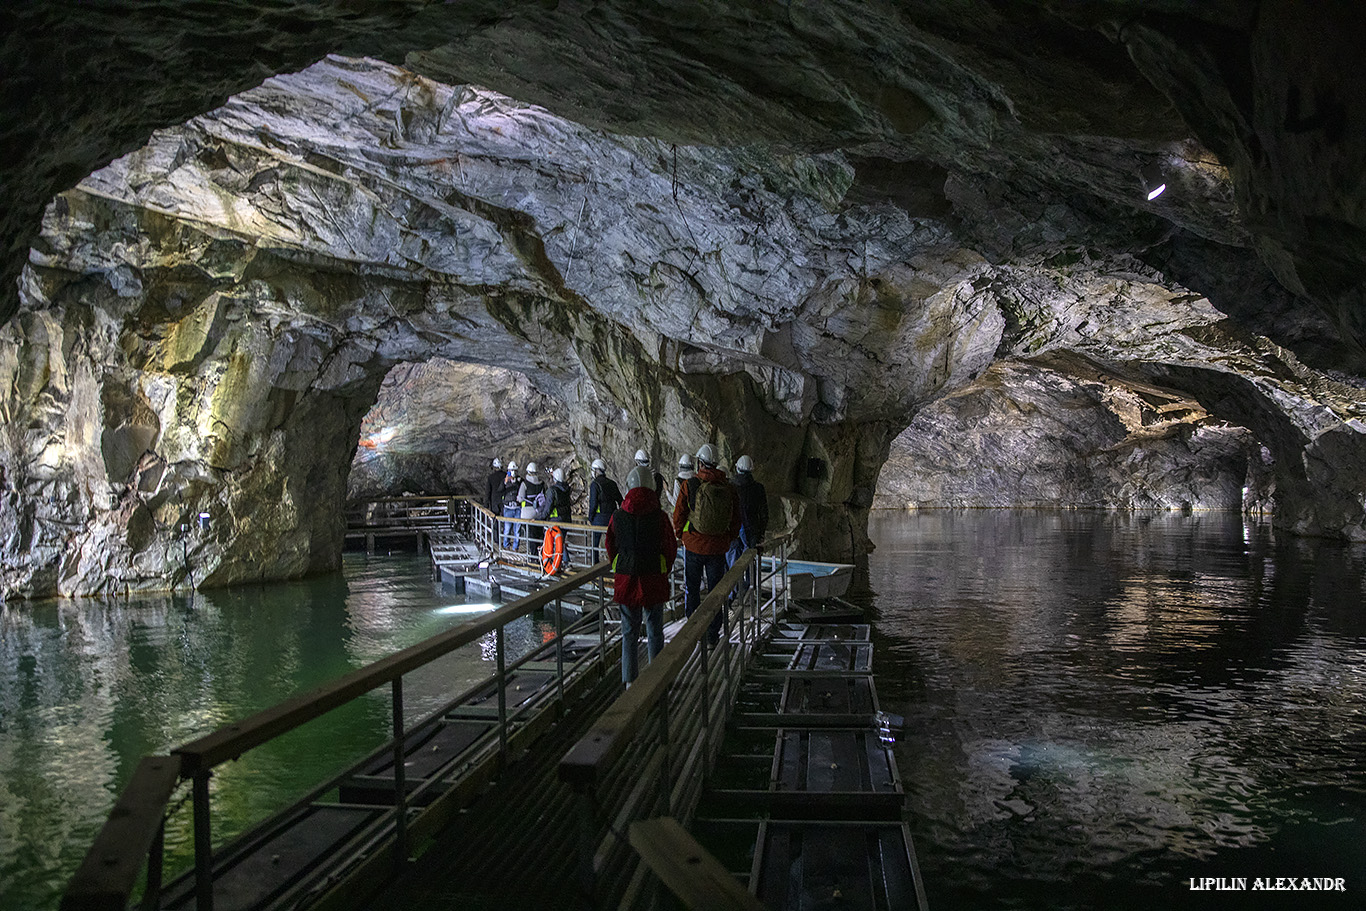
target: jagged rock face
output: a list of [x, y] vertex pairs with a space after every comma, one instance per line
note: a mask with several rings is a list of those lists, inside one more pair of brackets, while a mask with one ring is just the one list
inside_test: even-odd
[[575, 468], [567, 420], [555, 401], [534, 388], [524, 376], [507, 370], [433, 359], [424, 363], [404, 363], [391, 368], [379, 391], [378, 401], [365, 416], [348, 481], [349, 499], [385, 497], [403, 493], [426, 494], [484, 494], [484, 481], [496, 456], [504, 465], [511, 459], [522, 465], [535, 460], [548, 471], [558, 467], [568, 470]]
[[1261, 509], [1270, 501], [1268, 455], [1249, 430], [1213, 420], [1198, 403], [1153, 386], [1081, 377], [1082, 370], [1063, 372], [1039, 363], [999, 361], [975, 381], [923, 409], [892, 444], [874, 505], [878, 507], [1021, 507], [1139, 509]]
[[[711, 439], [729, 462], [746, 450], [756, 454], [761, 479], [785, 481], [810, 454], [823, 454], [831, 470], [794, 491], [838, 504], [874, 482], [876, 458], [856, 456], [880, 418], [989, 363], [1002, 322], [985, 297], [955, 293], [983, 264], [952, 246], [944, 230], [881, 207], [831, 213], [826, 202], [848, 176], [841, 158], [743, 161], [727, 150], [667, 151], [655, 141], [610, 139], [483, 91], [442, 86], [372, 61], [328, 60], [299, 75], [272, 81], [98, 172], [52, 206], [24, 282], [24, 311], [8, 325], [0, 366], [25, 427], [7, 460], [16, 486], [31, 494], [55, 483], [65, 506], [57, 517], [40, 508], [35, 523], [73, 522], [80, 532], [29, 534], [24, 559], [10, 563], [11, 590], [132, 588], [184, 581], [211, 584], [311, 571], [337, 561], [340, 519], [323, 504], [339, 502], [362, 418], [394, 363], [442, 358], [515, 368], [562, 404], [579, 452], [624, 462], [642, 444], [662, 463]], [[123, 503], [144, 500], [152, 518], [133, 529]], [[715, 247], [679, 247], [697, 224]], [[893, 387], [875, 382], [890, 367], [907, 377]], [[752, 230], [755, 210], [769, 212], [763, 231]], [[584, 161], [603, 169], [585, 183]], [[191, 520], [208, 512], [207, 533]], [[155, 485], [141, 473], [155, 461]]]
[[[820, 557], [854, 556], [891, 442], [926, 406], [982, 380], [996, 360], [1048, 366], [1053, 403], [1087, 390], [1112, 402], [1139, 385], [1197, 403], [1212, 421], [1245, 427], [1272, 457], [1279, 520], [1300, 531], [1362, 537], [1363, 490], [1360, 297], [1359, 194], [1336, 190], [1360, 159], [1358, 113], [1331, 66], [1294, 67], [1292, 50], [1324, 36], [1330, 61], [1348, 50], [1312, 16], [1298, 22], [1285, 3], [1230, 2], [1196, 10], [1128, 0], [1070, 8], [978, 1], [947, 6], [837, 3], [757, 10], [726, 4], [403, 4], [384, 46], [409, 50], [406, 67], [335, 57], [235, 97], [220, 109], [164, 131], [52, 203], [21, 283], [18, 313], [0, 330], [0, 404], [4, 409], [4, 592], [98, 591], [282, 577], [337, 565], [341, 502], [364, 416], [392, 367], [441, 359], [516, 370], [563, 412], [576, 457], [625, 464], [638, 446], [662, 464], [710, 439], [728, 460], [751, 453], [783, 516]], [[1144, 204], [1135, 173], [1152, 162], [1168, 169], [1169, 195]], [[1322, 155], [1332, 167], [1282, 173]], [[1209, 263], [1241, 277], [1209, 280]]]

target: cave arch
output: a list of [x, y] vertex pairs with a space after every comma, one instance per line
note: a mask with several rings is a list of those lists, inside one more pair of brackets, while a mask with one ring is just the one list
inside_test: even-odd
[[[866, 512], [891, 440], [923, 406], [980, 376], [996, 359], [1075, 351], [1099, 364], [1192, 365], [1223, 358], [1231, 371], [1264, 377], [1270, 404], [1355, 433], [1346, 397], [1325, 408], [1287, 354], [1246, 344], [1208, 302], [1122, 255], [1070, 256], [1030, 262], [990, 262], [933, 218], [914, 218], [890, 202], [845, 199], [856, 170], [842, 154], [782, 155], [771, 149], [680, 148], [657, 140], [599, 133], [479, 87], [445, 85], [378, 61], [333, 57], [240, 95], [93, 174], [51, 204], [21, 285], [21, 312], [0, 330], [0, 377], [7, 428], [4, 592], [17, 593], [123, 591], [287, 577], [332, 568], [340, 557], [346, 468], [383, 378], [395, 364], [440, 358], [513, 368], [567, 408], [576, 449], [624, 463], [642, 445], [661, 463], [713, 441], [728, 463], [748, 452], [781, 507], [773, 526], [796, 528], [809, 554], [851, 560], [866, 546]], [[207, 531], [190, 519], [209, 513]]]

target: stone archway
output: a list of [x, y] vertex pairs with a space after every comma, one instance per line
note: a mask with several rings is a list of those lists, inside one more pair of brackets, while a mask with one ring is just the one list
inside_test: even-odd
[[[329, 58], [300, 73], [274, 78], [111, 164], [53, 202], [21, 285], [21, 312], [0, 331], [0, 394], [8, 427], [1, 459], [11, 486], [0, 525], [5, 593], [121, 591], [289, 577], [336, 567], [342, 546], [341, 505], [363, 418], [394, 365], [442, 358], [515, 370], [564, 407], [576, 452], [624, 464], [641, 447], [662, 464], [711, 440], [728, 463], [748, 452], [782, 507], [776, 525], [797, 528], [808, 554], [853, 559], [865, 545], [865, 516], [891, 441], [924, 406], [978, 378], [996, 359], [1072, 353], [1137, 371], [1219, 364], [1216, 371], [1185, 373], [1188, 393], [1217, 371], [1253, 377], [1264, 403], [1316, 440], [1328, 426], [1354, 437], [1354, 403], [1273, 347], [1247, 343], [1207, 301], [1126, 256], [1067, 257], [1065, 261], [993, 263], [959, 243], [945, 223], [885, 203], [845, 199], [856, 173], [843, 154], [781, 155], [770, 150], [691, 147], [599, 133], [480, 88], [444, 85], [377, 61]], [[1320, 511], [1309, 486], [1299, 485], [1306, 531]], [[1362, 517], [1324, 509], [1342, 534]]]
[[387, 373], [374, 406], [366, 413], [347, 483], [348, 499], [396, 496], [406, 492], [432, 495], [455, 494], [483, 494], [483, 483], [495, 456], [502, 461], [535, 459], [568, 469], [573, 467], [574, 444], [563, 407], [535, 388], [525, 376], [510, 370], [435, 358], [425, 362], [398, 364]]

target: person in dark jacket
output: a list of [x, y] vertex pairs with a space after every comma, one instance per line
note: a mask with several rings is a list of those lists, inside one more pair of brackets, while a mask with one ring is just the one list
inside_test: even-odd
[[[517, 501], [517, 495], [521, 485], [521, 480], [515, 460], [510, 460], [507, 467], [507, 472], [502, 485], [502, 513], [505, 518], [515, 518], [520, 516], [520, 505]], [[514, 534], [519, 527], [511, 522], [504, 522], [502, 530], [502, 549], [514, 549], [517, 542]]]
[[[690, 617], [700, 604], [703, 593], [700, 589], [704, 573], [708, 593], [719, 583], [727, 568], [726, 555], [731, 543], [738, 535], [741, 522], [738, 495], [735, 488], [728, 483], [725, 473], [717, 469], [718, 459], [715, 447], [709, 443], [703, 445], [696, 454], [697, 476], [687, 481], [673, 510], [673, 526], [685, 549], [685, 614]], [[700, 513], [699, 505], [704, 498], [703, 487], [709, 484], [719, 485], [724, 489], [715, 493], [725, 495], [729, 516], [724, 518], [724, 530], [703, 530], [695, 527], [694, 512]], [[713, 644], [719, 640], [724, 615], [719, 611], [709, 628], [709, 640]], [[711, 501], [711, 492], [707, 492], [706, 500]]]
[[564, 477], [563, 469], [557, 468], [552, 473], [552, 483], [547, 493], [549, 500], [549, 510], [545, 518], [567, 523], [571, 522], [571, 498], [569, 489]]
[[678, 469], [671, 495], [672, 502], [676, 505], [679, 498], [688, 481], [695, 477], [695, 466], [694, 457], [689, 453], [685, 453], [678, 459]]
[[652, 470], [650, 456], [642, 449], [638, 449], [635, 454], [634, 459], [636, 466], [644, 468], [648, 472], [652, 474], [653, 482], [653, 488], [660, 500], [661, 508], [665, 505], [664, 494], [664, 480], [662, 474]]
[[[769, 517], [765, 486], [752, 477], [753, 462], [748, 455], [742, 455], [736, 462], [736, 475], [732, 482], [737, 490], [741, 515], [741, 525], [739, 534], [727, 553], [727, 565], [731, 567], [746, 549], [761, 546], [767, 531]], [[743, 597], [749, 588], [751, 573], [746, 573], [731, 595], [732, 599]]]
[[495, 457], [492, 461], [492, 470], [488, 475], [486, 481], [486, 498], [484, 504], [494, 515], [502, 514], [503, 488], [505, 476], [500, 458]]
[[[592, 462], [593, 479], [590, 484], [588, 498], [588, 523], [602, 528], [608, 525], [613, 514], [623, 501], [622, 495], [616, 482], [606, 475], [606, 465], [600, 457]], [[593, 544], [594, 563], [601, 559], [599, 547], [603, 532], [594, 533]]]
[[677, 543], [669, 518], [660, 508], [648, 469], [637, 466], [629, 474], [627, 480], [629, 490], [621, 508], [615, 510], [607, 526], [605, 547], [615, 575], [614, 601], [621, 606], [622, 660], [622, 680], [628, 686], [637, 677], [638, 645], [642, 621], [646, 632], [648, 657], [652, 661], [664, 647], [663, 626], [663, 606], [670, 596], [669, 575], [676, 557]]

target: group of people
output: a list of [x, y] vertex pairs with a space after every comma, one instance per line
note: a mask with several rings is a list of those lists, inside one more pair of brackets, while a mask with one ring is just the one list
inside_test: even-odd
[[[670, 596], [669, 578], [681, 543], [684, 554], [684, 611], [689, 618], [746, 548], [760, 546], [768, 529], [768, 509], [765, 487], [752, 476], [753, 462], [746, 454], [735, 461], [736, 478], [730, 479], [720, 464], [716, 447], [709, 443], [680, 458], [671, 493], [671, 514], [665, 511], [665, 482], [644, 450], [638, 450], [626, 479], [626, 495], [609, 475], [604, 460], [594, 459], [588, 494], [588, 523], [606, 529], [594, 535], [595, 557], [604, 545], [614, 573], [614, 601], [620, 606], [623, 644], [622, 679], [628, 686], [637, 676], [637, 648], [643, 626], [650, 660], [664, 647], [663, 609]], [[487, 480], [486, 504], [491, 512], [509, 517], [570, 521], [571, 497], [561, 469], [554, 469], [548, 486], [540, 479], [536, 463], [529, 462], [520, 476], [515, 460], [505, 467], [496, 457]], [[502, 531], [503, 548], [517, 548], [521, 526], [506, 521]], [[709, 644], [718, 643], [724, 617], [719, 612], [708, 629]], [[743, 596], [749, 583], [745, 578], [730, 597]]]
[[[704, 594], [715, 588], [727, 570], [747, 547], [760, 545], [768, 528], [767, 491], [752, 475], [752, 461], [744, 455], [736, 463], [737, 477], [731, 482], [720, 467], [715, 446], [705, 443], [697, 452], [695, 464], [690, 456], [681, 457], [674, 490], [672, 516], [663, 509], [663, 477], [650, 468], [648, 456], [641, 450], [627, 478], [627, 493], [619, 507], [608, 509], [616, 485], [607, 477], [600, 459], [594, 462], [594, 484], [601, 484], [604, 500], [597, 502], [590, 487], [590, 521], [596, 525], [607, 514], [605, 547], [615, 575], [614, 600], [621, 607], [622, 679], [628, 686], [637, 676], [637, 645], [643, 625], [646, 636], [648, 658], [653, 660], [663, 648], [663, 609], [670, 595], [669, 578], [681, 542], [684, 553], [684, 611], [689, 618], [696, 611]], [[718, 642], [724, 618], [719, 612], [707, 631], [709, 644]]]
[[[564, 522], [571, 521], [571, 495], [562, 469], [554, 468], [548, 485], [541, 479], [536, 461], [527, 462], [522, 475], [515, 460], [510, 460], [504, 469], [500, 458], [493, 458], [491, 471], [487, 478], [485, 506], [493, 513], [509, 518], [535, 519], [539, 520], [552, 519]], [[520, 541], [521, 525], [504, 521], [502, 529], [502, 545], [504, 549], [515, 549]]]

